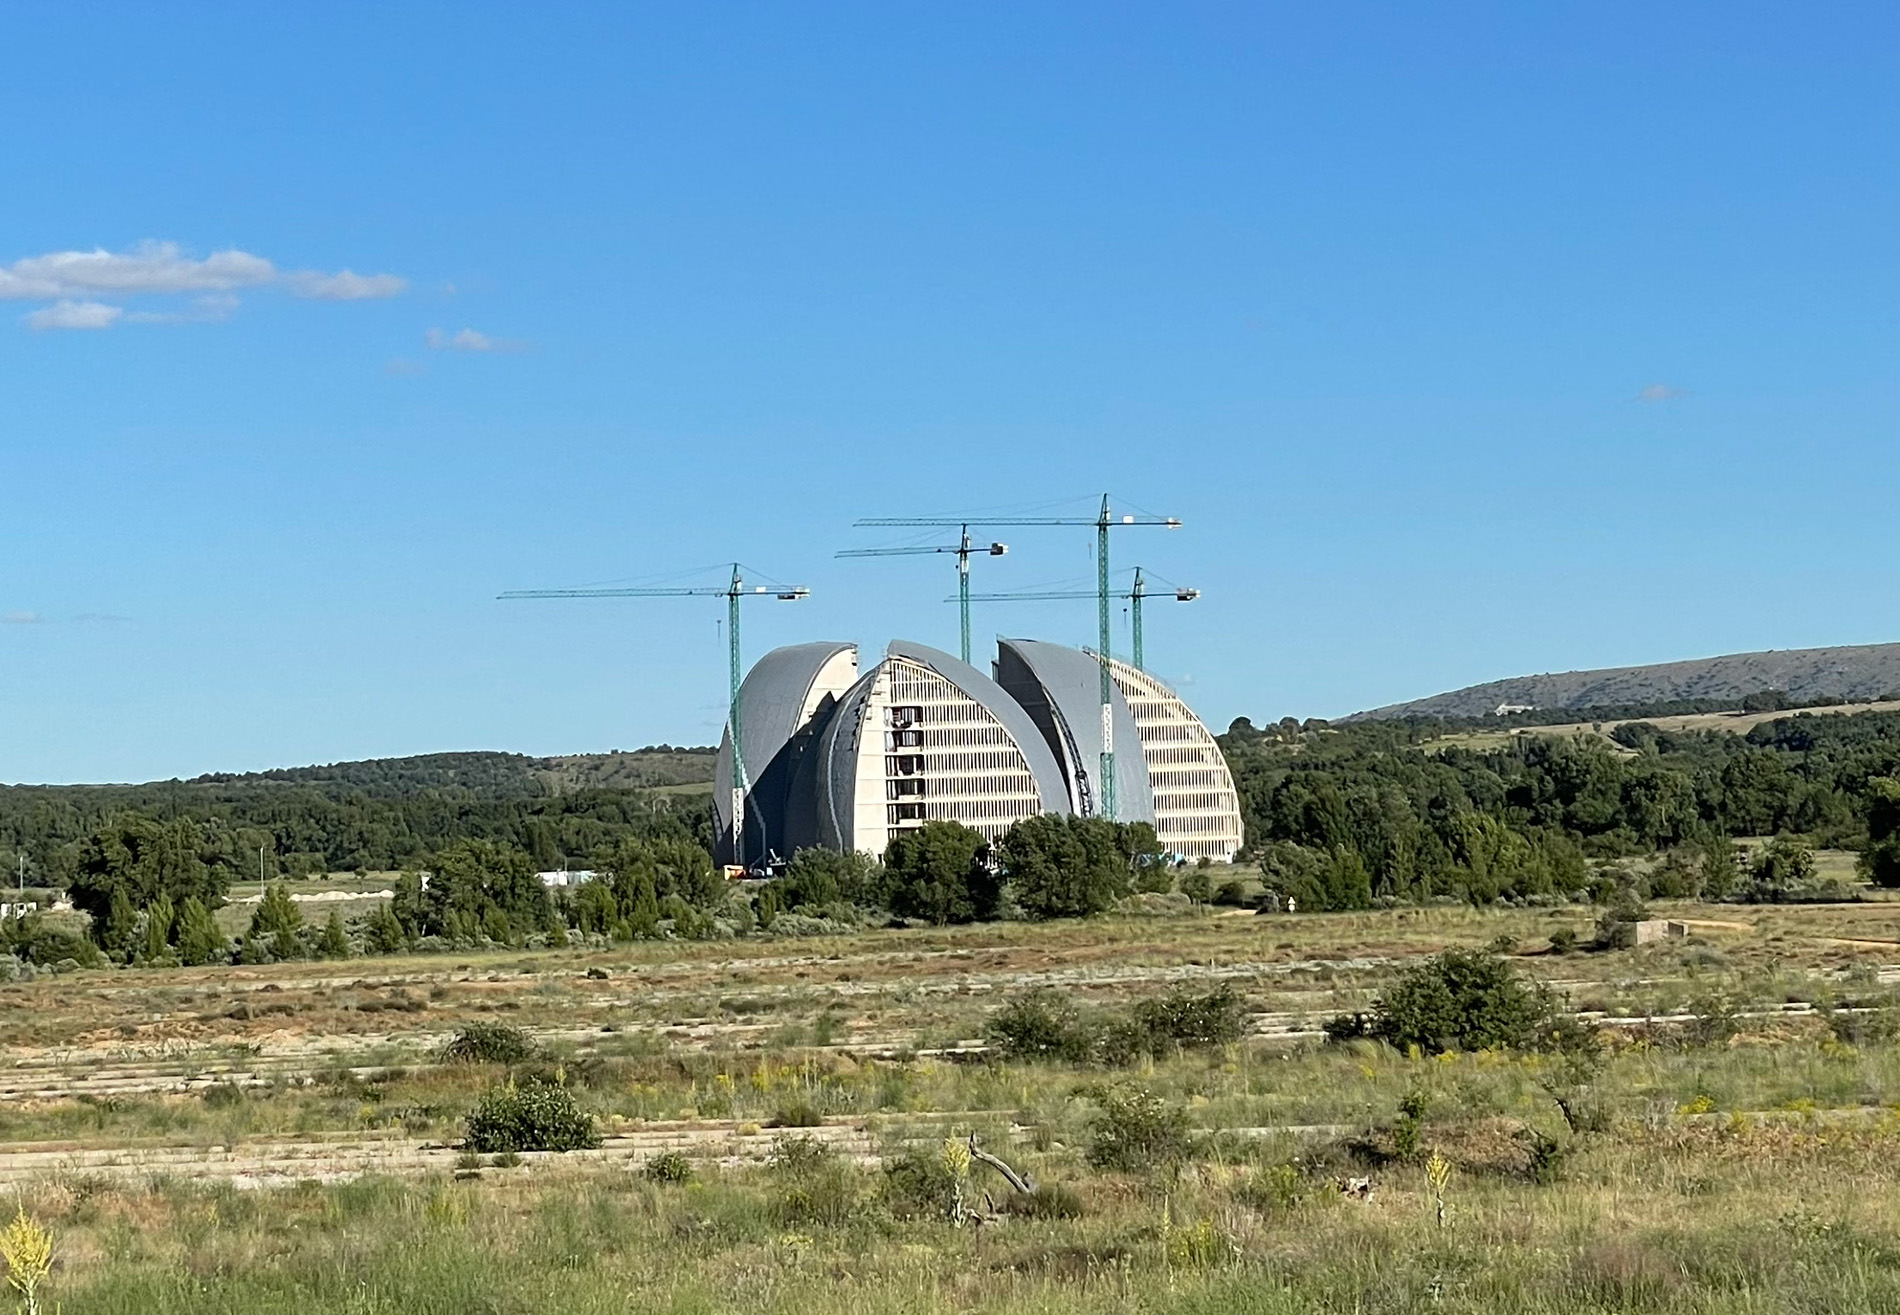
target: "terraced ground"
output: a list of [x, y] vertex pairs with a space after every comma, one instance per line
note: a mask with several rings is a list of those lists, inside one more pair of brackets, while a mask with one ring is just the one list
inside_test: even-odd
[[[73, 973], [0, 989], [0, 1183], [61, 1236], [64, 1310], [541, 1310], [608, 1310], [638, 1289], [660, 1309], [731, 1309], [742, 1289], [754, 1307], [806, 1310], [839, 1285], [845, 1309], [1437, 1309], [1429, 1293], [1465, 1292], [1464, 1309], [1869, 1309], [1900, 1291], [1900, 1116], [1900, 1048], [1880, 1026], [1844, 1043], [1842, 1019], [1894, 1017], [1890, 985], [1900, 981], [1900, 902], [1766, 908], [1657, 906], [1692, 934], [1635, 950], [1552, 954], [1554, 931], [1590, 937], [1592, 910], [1436, 908], [1315, 917], [1188, 911], [1168, 900], [1088, 923], [867, 932], [856, 936], [175, 970]], [[1573, 1131], [1552, 1101], [1553, 1061], [1534, 1055], [1405, 1056], [1370, 1043], [1325, 1044], [1320, 1023], [1368, 1004], [1407, 966], [1443, 948], [1495, 945], [1598, 1026], [1612, 1044], [1591, 1089], [1601, 1124]], [[1054, 987], [1082, 1008], [1112, 1015], [1173, 990], [1204, 991], [1225, 983], [1246, 1000], [1244, 1040], [1111, 1071], [1054, 1062], [1000, 1062], [985, 1027], [1001, 1003], [1032, 987]], [[566, 1085], [600, 1124], [599, 1149], [496, 1160], [460, 1149], [464, 1115], [508, 1071], [442, 1060], [444, 1044], [470, 1023], [501, 1021], [526, 1031], [542, 1052], [527, 1065]], [[1867, 1249], [1857, 1290], [1836, 1270], [1808, 1268], [1801, 1297], [1835, 1305], [1724, 1304], [1726, 1288], [1669, 1260], [1691, 1237], [1682, 1202], [1722, 1222], [1708, 1246], [1782, 1226], [1799, 1189], [1820, 1249], [1844, 1227]], [[1019, 1215], [1000, 1179], [978, 1166], [968, 1188], [978, 1224], [905, 1213], [890, 1192], [908, 1166], [969, 1135], [1046, 1183], [1064, 1184], [1080, 1217]], [[1199, 1149], [1167, 1173], [1122, 1171], [1094, 1160], [1105, 1108], [1131, 1082], [1183, 1116]], [[1432, 1192], [1419, 1167], [1427, 1148], [1442, 1151], [1457, 1181], [1457, 1237], [1430, 1227]], [[824, 1186], [786, 1176], [787, 1145], [826, 1164]], [[647, 1169], [679, 1151], [697, 1183], [667, 1189]], [[1408, 1152], [1400, 1112], [1413, 1099], [1424, 1112]], [[1514, 1249], [1534, 1242], [1570, 1257], [1560, 1265]], [[1619, 1259], [1614, 1238], [1651, 1239]], [[1830, 1185], [1851, 1164], [1853, 1193]]]

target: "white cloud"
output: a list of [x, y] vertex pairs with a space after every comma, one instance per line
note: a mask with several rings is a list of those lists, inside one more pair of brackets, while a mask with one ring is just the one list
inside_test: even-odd
[[1686, 391], [1663, 383], [1653, 383], [1643, 387], [1637, 395], [1638, 400], [1646, 402], [1664, 402], [1678, 399], [1688, 395]]
[[[306, 299], [348, 301], [393, 297], [407, 290], [407, 281], [392, 274], [361, 275], [347, 269], [331, 274], [313, 270], [281, 271], [268, 259], [234, 248], [192, 259], [174, 242], [143, 242], [125, 251], [62, 251], [20, 260], [0, 268], [0, 299], [54, 302], [25, 318], [33, 328], [105, 328], [117, 323], [185, 323], [226, 318], [237, 305], [236, 291], [274, 286]], [[126, 315], [125, 308], [95, 298], [176, 297], [199, 294], [190, 311], [140, 311]]]
[[344, 301], [389, 298], [400, 294], [407, 289], [407, 281], [395, 275], [382, 274], [365, 276], [346, 269], [334, 275], [326, 275], [313, 271], [305, 271], [288, 276], [288, 286], [295, 295], [310, 299]]
[[22, 317], [27, 326], [35, 330], [95, 330], [109, 328], [125, 314], [120, 307], [93, 301], [62, 300]]
[[0, 624], [13, 625], [27, 625], [40, 624], [43, 620], [38, 614], [31, 612], [18, 611], [0, 614]]
[[494, 338], [469, 328], [465, 328], [451, 335], [438, 328], [431, 328], [425, 332], [424, 339], [426, 346], [433, 350], [450, 350], [481, 353], [524, 351], [527, 345], [519, 341]]
[[410, 376], [422, 374], [426, 371], [426, 366], [421, 362], [404, 358], [395, 358], [386, 363], [384, 373], [393, 376]]

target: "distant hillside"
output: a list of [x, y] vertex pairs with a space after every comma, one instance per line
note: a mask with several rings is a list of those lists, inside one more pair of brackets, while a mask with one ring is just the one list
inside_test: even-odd
[[1858, 702], [1878, 699], [1900, 689], [1900, 643], [1797, 650], [1774, 650], [1652, 665], [1526, 676], [1495, 681], [1355, 714], [1347, 720], [1409, 717], [1481, 718], [1493, 715], [1502, 706], [1540, 710], [1657, 704], [1690, 700], [1735, 701], [1765, 690], [1780, 690], [1796, 703], [1833, 697]]
[[253, 773], [212, 773], [182, 783], [188, 786], [222, 787], [217, 793], [227, 796], [231, 787], [268, 790], [272, 784], [316, 789], [328, 796], [359, 794], [378, 799], [407, 797], [432, 792], [487, 799], [518, 799], [594, 789], [616, 790], [712, 783], [715, 750], [662, 745], [629, 752], [566, 755], [546, 758], [499, 752], [443, 753], [272, 770]]
[[580, 862], [621, 838], [662, 833], [710, 844], [710, 787], [715, 765], [714, 750], [658, 746], [633, 752], [539, 758], [498, 752], [445, 753], [132, 784], [0, 787], [0, 853], [25, 852], [31, 870], [61, 882], [71, 877], [87, 839], [127, 811], [169, 821], [187, 818], [203, 826], [201, 858], [248, 878], [265, 862], [275, 875], [418, 866], [447, 845], [472, 838], [516, 844], [545, 866]]

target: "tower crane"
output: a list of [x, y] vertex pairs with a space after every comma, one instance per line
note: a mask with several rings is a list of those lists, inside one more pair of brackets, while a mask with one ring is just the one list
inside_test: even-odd
[[[1111, 598], [1129, 600], [1131, 611], [1132, 665], [1138, 670], [1144, 670], [1143, 633], [1143, 599], [1159, 595], [1150, 593], [1143, 567], [1136, 566], [1131, 587], [1109, 593]], [[1042, 601], [1091, 598], [1097, 596], [1094, 590], [1029, 590], [967, 595], [966, 601]], [[1189, 602], [1201, 597], [1201, 590], [1173, 585], [1164, 581], [1164, 594], [1171, 595], [1177, 602]]]
[[1033, 517], [863, 518], [854, 523], [863, 527], [936, 526], [990, 527], [1015, 526], [1094, 526], [1097, 532], [1097, 587], [1099, 635], [1100, 700], [1103, 750], [1101, 756], [1103, 815], [1113, 821], [1118, 815], [1113, 738], [1113, 684], [1110, 663], [1111, 634], [1110, 627], [1109, 548], [1110, 530], [1138, 526], [1158, 526], [1176, 530], [1183, 524], [1178, 518], [1112, 514], [1109, 495], [1103, 495], [1097, 517]]
[[782, 601], [795, 601], [810, 596], [809, 588], [802, 586], [745, 586], [741, 563], [733, 562], [730, 583], [722, 587], [613, 587], [506, 591], [497, 596], [501, 600], [654, 597], [725, 597], [728, 605], [729, 665], [729, 701], [728, 728], [731, 746], [732, 852], [735, 863], [745, 864], [744, 845], [746, 774], [742, 758], [739, 692], [743, 674], [740, 638], [740, 602], [747, 598], [772, 597]]
[[856, 558], [953, 553], [957, 559], [961, 630], [960, 656], [967, 665], [971, 660], [969, 560], [972, 555], [1002, 556], [1008, 552], [1007, 544], [992, 542], [986, 546], [972, 542], [968, 524], [962, 524], [959, 543], [952, 545], [924, 545], [845, 550], [834, 554], [839, 558]]

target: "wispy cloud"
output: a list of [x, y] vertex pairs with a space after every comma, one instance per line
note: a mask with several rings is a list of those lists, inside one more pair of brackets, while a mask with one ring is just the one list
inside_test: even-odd
[[31, 312], [22, 318], [28, 327], [37, 331], [52, 330], [94, 330], [110, 328], [125, 314], [121, 307], [94, 301], [60, 300], [51, 305]]
[[1688, 396], [1687, 391], [1661, 382], [1644, 386], [1637, 394], [1637, 399], [1644, 402], [1657, 403], [1675, 400]]
[[285, 282], [296, 296], [320, 300], [347, 301], [388, 298], [401, 294], [407, 287], [407, 281], [394, 275], [382, 274], [365, 276], [346, 269], [334, 275], [325, 275], [310, 271], [290, 275]]
[[425, 345], [432, 350], [449, 350], [480, 353], [509, 353], [527, 350], [528, 344], [519, 340], [497, 339], [467, 327], [451, 335], [438, 328], [430, 328], [424, 335]]
[[422, 362], [405, 358], [393, 358], [384, 366], [384, 373], [393, 376], [411, 376], [426, 373], [427, 366]]
[[[119, 323], [183, 323], [224, 317], [237, 305], [236, 293], [250, 289], [279, 288], [299, 297], [313, 300], [352, 301], [397, 296], [407, 288], [406, 280], [391, 274], [360, 275], [348, 269], [333, 273], [310, 270], [280, 270], [271, 260], [233, 248], [198, 259], [187, 256], [176, 242], [144, 242], [124, 251], [64, 251], [23, 259], [0, 268], [0, 299], [52, 302], [23, 318], [34, 329], [99, 329]], [[140, 297], [196, 296], [200, 300], [187, 312], [145, 311], [128, 314], [117, 302]]]
[[16, 611], [0, 614], [0, 624], [9, 625], [28, 625], [41, 624], [44, 620], [37, 613], [22, 611]]

